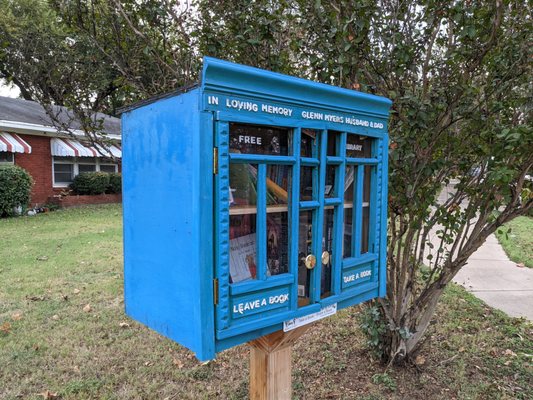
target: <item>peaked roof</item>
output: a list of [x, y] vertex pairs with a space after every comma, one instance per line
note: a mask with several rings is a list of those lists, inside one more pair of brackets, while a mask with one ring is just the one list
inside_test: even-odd
[[[0, 120], [11, 121], [39, 125], [43, 126], [54, 127], [54, 124], [46, 112], [43, 106], [37, 102], [14, 98], [0, 96]], [[54, 113], [57, 115], [58, 120], [67, 125], [72, 129], [81, 129], [81, 125], [74, 117], [72, 111], [65, 107], [52, 105]], [[104, 120], [103, 125], [105, 132], [109, 134], [120, 135], [121, 131], [120, 119], [101, 113], [94, 113], [95, 118]]]

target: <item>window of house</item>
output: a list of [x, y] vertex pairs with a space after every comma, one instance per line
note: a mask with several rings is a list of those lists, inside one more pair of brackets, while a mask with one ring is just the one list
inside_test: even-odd
[[71, 163], [54, 163], [54, 183], [61, 185], [67, 185], [71, 183], [73, 179], [74, 175], [74, 165]]
[[[54, 187], [66, 187], [71, 184], [75, 176], [81, 173], [98, 171], [108, 173], [114, 173], [118, 171], [118, 166], [109, 162], [109, 160], [89, 157], [57, 157], [53, 157], [53, 169]], [[104, 164], [100, 162], [106, 162]]]
[[3, 164], [13, 164], [14, 162], [14, 154], [10, 152], [0, 152], [0, 165]]
[[93, 172], [95, 172], [97, 167], [96, 164], [78, 164], [78, 173]]
[[116, 173], [117, 171], [117, 165], [115, 164], [100, 164], [100, 170], [101, 172], [112, 173]]

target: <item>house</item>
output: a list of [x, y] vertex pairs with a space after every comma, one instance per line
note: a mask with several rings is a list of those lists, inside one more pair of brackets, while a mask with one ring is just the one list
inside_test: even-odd
[[[103, 130], [112, 144], [103, 147], [87, 145], [84, 141], [84, 134], [79, 123], [75, 120], [71, 111], [64, 107], [53, 106], [53, 113], [56, 119], [60, 121], [61, 125], [68, 126], [71, 134], [58, 130], [42, 105], [36, 102], [5, 97], [0, 97], [0, 165], [13, 164], [22, 167], [32, 176], [34, 183], [31, 198], [32, 207], [56, 201], [68, 193], [68, 187], [78, 173], [91, 171], [120, 172], [121, 151], [120, 147], [121, 137], [120, 119], [98, 113], [94, 117], [103, 121]], [[120, 201], [119, 197], [108, 196], [101, 198], [85, 196], [77, 202], [82, 204]]]

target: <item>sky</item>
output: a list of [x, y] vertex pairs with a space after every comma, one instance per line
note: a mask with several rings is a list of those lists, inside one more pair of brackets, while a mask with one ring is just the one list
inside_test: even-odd
[[16, 86], [12, 85], [7, 85], [5, 81], [0, 79], [0, 96], [16, 98], [19, 97], [20, 92], [18, 88]]

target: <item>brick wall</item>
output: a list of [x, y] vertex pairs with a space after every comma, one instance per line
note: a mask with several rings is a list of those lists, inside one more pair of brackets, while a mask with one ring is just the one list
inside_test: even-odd
[[46, 203], [47, 199], [54, 194], [53, 190], [52, 171], [52, 160], [50, 144], [50, 137], [19, 134], [19, 136], [31, 146], [32, 150], [31, 154], [15, 153], [14, 159], [15, 164], [25, 169], [32, 177], [34, 181], [31, 197], [31, 204], [33, 205]]
[[48, 203], [54, 203], [62, 207], [72, 207], [95, 204], [120, 203], [122, 200], [122, 194], [102, 194], [100, 195], [73, 195], [57, 197], [52, 197], [48, 199]]
[[[32, 150], [31, 154], [15, 153], [14, 159], [15, 165], [22, 167], [31, 175], [34, 181], [31, 197], [31, 206], [42, 205], [50, 201], [52, 197], [68, 190], [68, 188], [53, 188], [51, 147], [50, 142], [51, 138], [44, 136], [37, 136], [22, 134], [17, 134], [31, 146]], [[105, 197], [101, 199], [94, 199], [94, 203], [89, 199], [81, 199], [79, 204], [98, 204], [106, 202]], [[120, 202], [121, 200], [111, 196], [108, 202]], [[118, 166], [118, 171], [121, 172], [121, 164], [119, 161]], [[65, 201], [65, 206], [70, 206], [69, 201]], [[75, 206], [76, 201], [72, 200]]]

